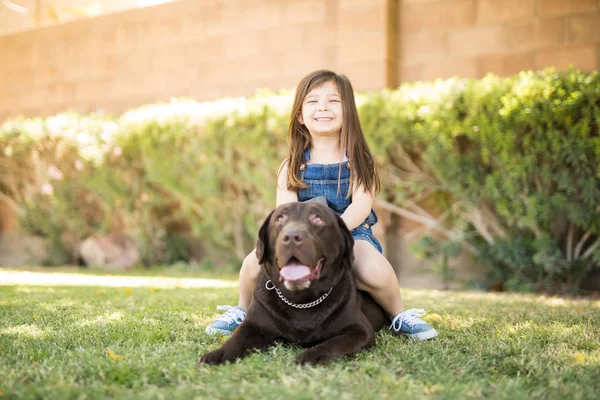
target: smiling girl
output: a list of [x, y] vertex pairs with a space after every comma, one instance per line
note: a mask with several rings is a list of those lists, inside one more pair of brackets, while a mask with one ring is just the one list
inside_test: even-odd
[[[359, 289], [367, 291], [389, 316], [392, 322], [390, 327], [396, 335], [405, 334], [414, 339], [425, 340], [436, 337], [438, 332], [420, 318], [425, 314], [425, 310], [415, 309], [405, 310], [401, 297], [397, 278], [391, 265], [382, 253], [382, 247], [373, 234], [372, 227], [378, 219], [373, 209], [374, 196], [379, 190], [379, 179], [372, 156], [365, 139], [360, 123], [351, 84], [346, 77], [327, 70], [320, 70], [311, 73], [302, 79], [296, 90], [289, 128], [289, 156], [282, 162], [277, 179], [277, 206], [290, 202], [305, 201], [324, 196], [329, 207], [339, 214], [351, 231], [354, 239], [354, 260], [353, 268]], [[205, 329], [207, 333], [230, 334], [243, 320], [251, 301], [260, 267], [255, 250], [245, 258], [240, 273], [240, 292], [239, 305], [227, 308], [227, 312]]]

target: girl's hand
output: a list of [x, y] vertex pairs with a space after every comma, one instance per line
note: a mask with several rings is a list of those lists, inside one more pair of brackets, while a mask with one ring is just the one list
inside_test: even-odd
[[344, 221], [349, 229], [352, 230], [361, 224], [369, 215], [373, 206], [374, 198], [373, 192], [365, 191], [363, 186], [360, 186], [353, 191], [351, 203], [341, 217]]

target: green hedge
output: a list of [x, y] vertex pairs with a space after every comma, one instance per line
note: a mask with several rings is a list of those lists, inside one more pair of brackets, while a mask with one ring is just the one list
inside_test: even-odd
[[[564, 74], [548, 70], [505, 78], [489, 76], [479, 80], [452, 80], [402, 85], [398, 90], [383, 90], [357, 96], [361, 120], [382, 175], [383, 190], [378, 199], [379, 206], [428, 224], [423, 234], [458, 243], [490, 271], [490, 282], [501, 283], [512, 289], [551, 290], [575, 288], [586, 274], [600, 265], [600, 140], [598, 136], [600, 85], [598, 73], [584, 74], [574, 70]], [[180, 233], [191, 231], [223, 256], [243, 257], [254, 245], [258, 224], [274, 204], [274, 183], [277, 166], [286, 155], [286, 135], [292, 93], [261, 93], [251, 99], [228, 99], [210, 103], [180, 101], [133, 110], [118, 118], [66, 114], [44, 119], [18, 119], [6, 122], [0, 131], [0, 192], [18, 204], [25, 229], [52, 238], [55, 264], [73, 259], [75, 243], [94, 232], [123, 231], [135, 234], [142, 244], [146, 263], [167, 263], [187, 258], [178, 239]]]
[[419, 85], [372, 94], [364, 110], [367, 132], [371, 133], [375, 150], [385, 171], [386, 197], [406, 206], [414, 203], [411, 199], [434, 195], [446, 211], [447, 222], [462, 234], [457, 236], [443, 234], [450, 239], [468, 244], [480, 263], [488, 267], [491, 281], [500, 282], [513, 289], [556, 290], [574, 288], [585, 275], [600, 264], [600, 140], [598, 133], [600, 94], [600, 81], [597, 73], [589, 75], [574, 71], [560, 75], [551, 69], [540, 73], [527, 72], [505, 79], [489, 76], [481, 80], [438, 82], [432, 85]]

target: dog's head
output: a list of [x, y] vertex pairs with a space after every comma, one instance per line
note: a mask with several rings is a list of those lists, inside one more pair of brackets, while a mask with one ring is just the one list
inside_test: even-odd
[[324, 280], [330, 281], [342, 272], [344, 268], [351, 268], [353, 257], [353, 237], [343, 221], [337, 214], [327, 207], [317, 203], [296, 203], [285, 204], [277, 208], [267, 217], [259, 231], [259, 236], [256, 253], [260, 263], [266, 270], [271, 280], [282, 281], [287, 289], [293, 291], [299, 291], [309, 288], [315, 281]]

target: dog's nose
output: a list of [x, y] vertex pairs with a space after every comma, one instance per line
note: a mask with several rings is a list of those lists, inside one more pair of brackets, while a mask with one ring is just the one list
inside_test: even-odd
[[290, 230], [286, 232], [285, 232], [282, 238], [282, 240], [283, 244], [288, 245], [299, 245], [303, 243], [304, 242], [305, 234], [303, 231], [297, 230]]

